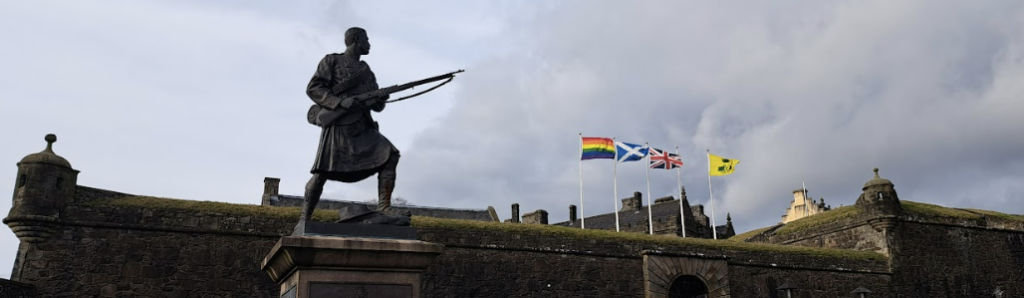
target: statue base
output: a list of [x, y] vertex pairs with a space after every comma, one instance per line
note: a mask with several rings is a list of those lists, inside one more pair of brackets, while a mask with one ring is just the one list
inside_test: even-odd
[[268, 273], [272, 280], [280, 284], [280, 297], [299, 298], [324, 297], [420, 297], [421, 274], [443, 250], [443, 245], [415, 240], [310, 236], [284, 236], [276, 243], [262, 263], [261, 269]]
[[349, 223], [339, 223], [308, 221], [298, 222], [291, 236], [322, 236], [355, 237], [378, 238], [417, 240], [417, 229], [407, 226], [384, 225]]

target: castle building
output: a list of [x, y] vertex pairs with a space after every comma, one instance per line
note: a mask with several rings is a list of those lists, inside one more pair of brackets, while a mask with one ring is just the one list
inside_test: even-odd
[[[556, 223], [554, 225], [591, 229], [609, 230], [616, 231], [616, 212], [619, 222], [618, 227], [620, 231], [640, 233], [649, 233], [653, 226], [653, 234], [697, 238], [716, 238], [713, 233], [717, 233], [717, 239], [726, 239], [736, 234], [731, 221], [731, 215], [727, 215], [726, 224], [718, 225], [714, 228], [709, 217], [705, 214], [703, 205], [690, 205], [686, 196], [685, 187], [680, 192], [680, 200], [670, 196], [655, 199], [654, 204], [649, 206], [650, 210], [643, 203], [642, 193], [634, 192], [633, 196], [622, 199], [622, 208], [614, 213], [601, 214], [583, 218], [576, 218], [576, 205], [570, 205], [570, 217], [568, 221]], [[652, 216], [653, 220], [649, 225], [648, 218], [649, 212]], [[685, 219], [680, 220], [681, 214]]]
[[[417, 285], [422, 289], [420, 297], [800, 297], [844, 298], [869, 293], [867, 297], [1024, 297], [1024, 215], [968, 208], [952, 208], [905, 200], [898, 196], [893, 182], [879, 176], [877, 168], [873, 178], [864, 183], [855, 205], [835, 208], [793, 222], [754, 230], [720, 241], [708, 241], [708, 227], [701, 205], [689, 206], [683, 193], [678, 200], [669, 197], [657, 200], [651, 207], [657, 235], [646, 235], [646, 212], [638, 193], [627, 199], [621, 211], [579, 219], [570, 206], [570, 221], [547, 226], [547, 211], [540, 210], [518, 217], [518, 205], [513, 205], [516, 224], [494, 222], [493, 212], [480, 210], [442, 211], [429, 216], [432, 208], [409, 210], [425, 215], [412, 218], [417, 240], [442, 246], [440, 254], [423, 265]], [[297, 198], [277, 194], [275, 179], [267, 179], [262, 204], [237, 204], [139, 196], [77, 184], [79, 171], [53, 151], [54, 136], [46, 136], [46, 150], [25, 156], [18, 164], [12, 207], [3, 221], [19, 240], [17, 253], [10, 280], [0, 279], [0, 297], [287, 297], [286, 285], [273, 280], [265, 265], [283, 237], [291, 234], [300, 208], [280, 206], [293, 204]], [[374, 276], [373, 270], [358, 274], [367, 281], [357, 288], [411, 286]], [[297, 250], [282, 256], [279, 263], [305, 263], [324, 255]], [[405, 266], [414, 263], [399, 249], [389, 257], [358, 259]], [[613, 229], [615, 213], [631, 233], [593, 232], [572, 227]], [[437, 218], [456, 214], [480, 216], [479, 220]], [[339, 247], [336, 256], [343, 257], [359, 248]], [[317, 242], [317, 236], [301, 236], [305, 241]], [[686, 231], [686, 238], [665, 236]]]
[[831, 206], [826, 206], [822, 197], [819, 201], [812, 200], [814, 198], [806, 196], [807, 190], [802, 188], [793, 190], [793, 199], [790, 203], [789, 207], [786, 208], [786, 213], [781, 216], [781, 223], [787, 223], [802, 218], [830, 210]]

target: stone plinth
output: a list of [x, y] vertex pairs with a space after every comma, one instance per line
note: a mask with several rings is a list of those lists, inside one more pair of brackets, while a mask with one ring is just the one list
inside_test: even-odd
[[420, 297], [421, 274], [443, 250], [444, 245], [414, 240], [309, 236], [285, 236], [279, 240], [262, 263], [262, 270], [268, 273], [272, 279], [280, 285], [281, 297], [293, 297], [297, 298], [318, 297]]

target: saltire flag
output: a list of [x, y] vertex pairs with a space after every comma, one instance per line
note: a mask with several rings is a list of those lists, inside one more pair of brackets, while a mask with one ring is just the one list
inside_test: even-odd
[[740, 162], [738, 160], [734, 159], [725, 158], [708, 153], [709, 161], [709, 175], [714, 176], [721, 176], [728, 175], [733, 173], [735, 169], [734, 166]]
[[611, 138], [595, 137], [582, 137], [582, 149], [581, 160], [598, 159], [614, 159], [615, 155], [614, 142]]
[[643, 145], [634, 144], [622, 142], [615, 142], [617, 153], [618, 158], [618, 162], [637, 161], [642, 159], [647, 156], [649, 148]]
[[659, 149], [654, 148], [650, 148], [649, 155], [650, 153], [650, 168], [655, 169], [674, 169], [682, 166], [683, 162], [678, 154], [670, 153], [664, 151]]

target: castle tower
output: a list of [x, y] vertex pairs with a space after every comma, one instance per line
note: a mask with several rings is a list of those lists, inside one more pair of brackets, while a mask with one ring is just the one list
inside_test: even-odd
[[881, 178], [878, 173], [879, 169], [874, 167], [874, 178], [866, 182], [863, 187], [862, 192], [855, 204], [864, 211], [870, 214], [884, 216], [894, 216], [902, 213], [902, 208], [893, 184], [890, 180]]
[[895, 234], [896, 228], [900, 221], [899, 216], [902, 212], [902, 208], [892, 182], [887, 179], [881, 178], [878, 173], [879, 169], [874, 167], [874, 178], [866, 182], [863, 187], [862, 192], [855, 204], [860, 210], [875, 218], [867, 220], [873, 229], [881, 233], [884, 243], [880, 252], [890, 257], [895, 249]]
[[805, 196], [808, 192], [807, 189], [801, 188], [793, 190], [793, 198], [786, 210], [786, 213], [781, 216], [781, 223], [787, 223], [809, 216], [830, 210], [830, 209], [823, 204], [824, 200], [822, 197], [821, 203], [815, 203], [812, 197]]
[[2, 220], [22, 242], [37, 243], [45, 241], [52, 235], [54, 226], [59, 222], [60, 214], [64, 208], [74, 197], [79, 171], [73, 169], [67, 160], [53, 152], [52, 146], [56, 139], [55, 134], [48, 134], [45, 138], [47, 145], [43, 151], [26, 156], [17, 164], [18, 171], [13, 198], [13, 205], [7, 217]]

